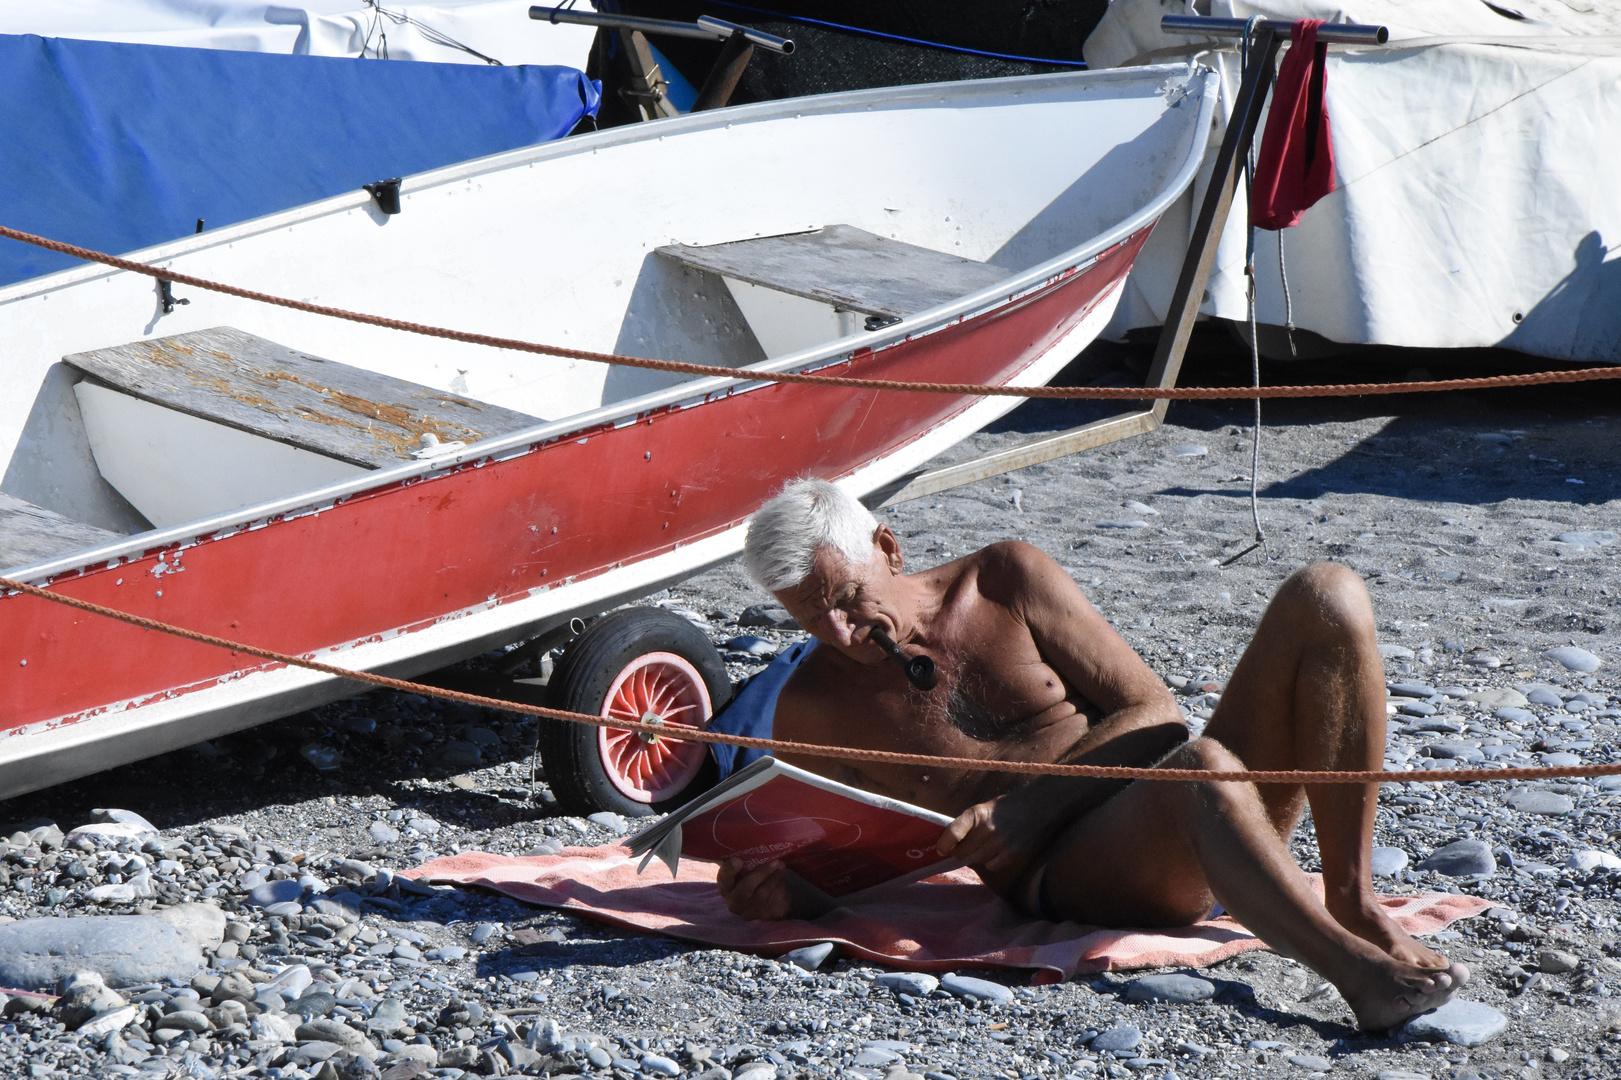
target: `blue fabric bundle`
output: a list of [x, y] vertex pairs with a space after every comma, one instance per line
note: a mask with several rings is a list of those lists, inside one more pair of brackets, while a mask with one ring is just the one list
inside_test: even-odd
[[[0, 34], [0, 224], [119, 255], [194, 233], [199, 217], [212, 229], [358, 189], [366, 184], [559, 138], [598, 108], [600, 86], [572, 68], [537, 66], [504, 67], [336, 58], [141, 45]], [[74, 259], [9, 240], [0, 240], [0, 286], [82, 264]]]

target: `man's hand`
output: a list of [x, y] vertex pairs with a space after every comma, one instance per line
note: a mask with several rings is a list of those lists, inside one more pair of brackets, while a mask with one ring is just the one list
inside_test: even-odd
[[989, 886], [1000, 890], [1021, 876], [1046, 844], [1050, 829], [1048, 823], [1019, 812], [1019, 792], [971, 806], [948, 825], [936, 845], [939, 855], [961, 860], [974, 869]]
[[784, 874], [785, 866], [781, 861], [773, 860], [744, 873], [742, 860], [734, 858], [721, 863], [717, 877], [717, 885], [731, 912], [748, 920], [780, 921], [793, 916], [792, 896]]

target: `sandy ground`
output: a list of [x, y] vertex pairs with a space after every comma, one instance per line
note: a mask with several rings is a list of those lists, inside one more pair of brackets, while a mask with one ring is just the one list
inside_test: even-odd
[[[1331, 558], [1363, 576], [1374, 600], [1391, 681], [1429, 684], [1434, 731], [1413, 730], [1419, 715], [1392, 720], [1392, 769], [1447, 765], [1436, 737], [1463, 745], [1456, 759], [1535, 763], [1554, 753], [1615, 760], [1621, 642], [1615, 600], [1621, 484], [1614, 462], [1621, 395], [1608, 386], [1484, 394], [1268, 403], [1259, 472], [1265, 548], [1224, 564], [1251, 544], [1249, 405], [1173, 405], [1167, 426], [1154, 434], [884, 510], [916, 569], [1013, 536], [1039, 545], [1068, 569], [1099, 608], [1167, 681], [1192, 683], [1181, 699], [1195, 720], [1214, 703], [1197, 686], [1225, 678], [1278, 583], [1304, 563]], [[1354, 1032], [1342, 1001], [1303, 967], [1258, 953], [1205, 972], [1225, 989], [1209, 1002], [1182, 1006], [1126, 1004], [1114, 975], [1021, 992], [1012, 1005], [970, 1007], [944, 993], [909, 1004], [867, 988], [871, 967], [840, 962], [808, 983], [781, 975], [781, 965], [664, 943], [474, 894], [365, 912], [364, 922], [465, 946], [477, 921], [556, 930], [561, 946], [543, 963], [546, 990], [522, 988], [501, 976], [516, 960], [494, 940], [401, 993], [426, 1040], [447, 1049], [491, 1036], [490, 1020], [435, 1021], [447, 1000], [525, 1003], [569, 1030], [596, 1032], [628, 1053], [660, 1051], [691, 1075], [709, 1063], [688, 1053], [700, 1041], [730, 1068], [776, 1052], [779, 1076], [850, 1074], [862, 1040], [897, 1039], [909, 1068], [942, 1077], [1305, 1075], [1326, 1063], [1337, 1076], [1616, 1076], [1620, 1036], [1608, 1030], [1621, 1003], [1615, 892], [1621, 873], [1565, 866], [1580, 851], [1617, 851], [1616, 793], [1591, 782], [1560, 784], [1386, 785], [1376, 843], [1407, 855], [1409, 867], [1382, 881], [1389, 890], [1462, 889], [1499, 906], [1441, 936], [1440, 946], [1477, 971], [1466, 995], [1506, 1014], [1507, 1032], [1473, 1049]], [[67, 829], [109, 804], [144, 813], [172, 844], [205, 841], [207, 826], [238, 825], [266, 845], [400, 869], [449, 850], [529, 851], [550, 838], [607, 841], [615, 830], [561, 817], [542, 785], [530, 795], [530, 723], [378, 693], [0, 805], [0, 822], [51, 819]], [[781, 642], [792, 635], [738, 626], [741, 609], [764, 600], [726, 565], [651, 600], [695, 615], [718, 644], [744, 632]], [[183, 1055], [161, 1047], [139, 1069], [268, 1075], [271, 1067], [220, 1033]], [[1028, 404], [960, 450], [964, 455], [1074, 424], [1090, 407]], [[1496, 854], [1497, 872], [1482, 880], [1415, 871], [1423, 857], [1458, 838], [1479, 838]], [[1090, 1033], [1121, 1025], [1139, 1027], [1145, 1040], [1134, 1058], [1089, 1050]], [[0, 910], [18, 918], [43, 914], [44, 879], [0, 890]], [[1512, 807], [1512, 792], [1532, 787], [1563, 796], [1569, 808], [1551, 815]], [[231, 885], [230, 866], [212, 898], [265, 935], [266, 926]], [[440, 828], [384, 844], [368, 829], [379, 819], [403, 829], [411, 818], [432, 819]], [[1566, 669], [1543, 654], [1572, 644], [1603, 661], [1592, 675]], [[1541, 687], [1560, 705], [1528, 703], [1525, 717], [1505, 721], [1494, 704]], [[469, 741], [481, 748], [478, 766], [445, 768], [444, 748]], [[58, 1037], [15, 1027], [11, 1061]], [[339, 768], [318, 773], [300, 751], [313, 745], [343, 754]], [[131, 909], [94, 905], [71, 887], [56, 914]], [[200, 883], [181, 874], [156, 904], [195, 896]], [[1550, 948], [1574, 956], [1572, 970], [1539, 972]], [[1242, 379], [1243, 371], [1215, 364], [1196, 374], [1213, 383]], [[90, 1047], [78, 1068], [98, 1076], [109, 1063]], [[1308, 868], [1316, 851], [1305, 829], [1295, 847]], [[609, 1075], [576, 1055], [572, 1069]], [[787, 1057], [781, 1044], [810, 1040]]]

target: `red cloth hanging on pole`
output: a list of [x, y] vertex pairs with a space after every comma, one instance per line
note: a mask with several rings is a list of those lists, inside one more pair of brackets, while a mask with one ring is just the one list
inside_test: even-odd
[[1325, 103], [1326, 79], [1326, 44], [1317, 42], [1317, 30], [1325, 20], [1296, 20], [1291, 29], [1291, 45], [1280, 67], [1251, 187], [1251, 223], [1258, 227], [1277, 231], [1297, 224], [1305, 210], [1335, 189], [1332, 139]]

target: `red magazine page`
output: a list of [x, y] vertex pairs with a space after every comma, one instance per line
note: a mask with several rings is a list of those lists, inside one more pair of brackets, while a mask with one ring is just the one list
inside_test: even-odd
[[681, 855], [716, 861], [738, 856], [748, 869], [775, 858], [830, 897], [839, 898], [904, 877], [910, 877], [942, 861], [935, 849], [946, 819], [932, 820], [847, 797], [786, 775], [778, 775], [753, 790], [682, 821]]

